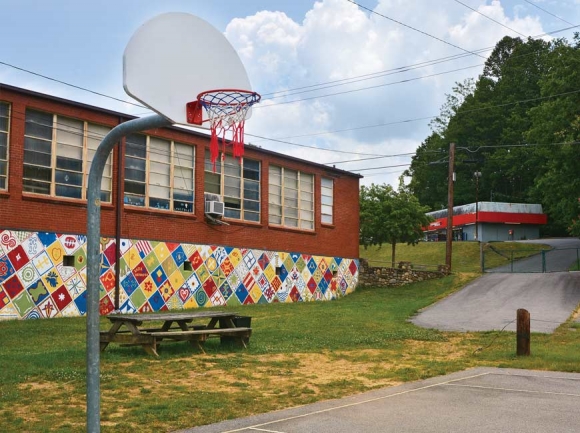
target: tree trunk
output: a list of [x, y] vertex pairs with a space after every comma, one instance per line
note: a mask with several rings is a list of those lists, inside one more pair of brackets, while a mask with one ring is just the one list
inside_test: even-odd
[[392, 248], [392, 268], [395, 268], [395, 254], [396, 242], [392, 242], [391, 244]]

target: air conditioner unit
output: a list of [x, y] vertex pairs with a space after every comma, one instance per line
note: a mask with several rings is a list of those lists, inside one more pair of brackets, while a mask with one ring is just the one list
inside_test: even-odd
[[213, 200], [211, 201], [206, 201], [205, 204], [205, 213], [215, 218], [216, 217], [222, 217], [224, 214], [224, 203], [219, 201], [215, 201]]

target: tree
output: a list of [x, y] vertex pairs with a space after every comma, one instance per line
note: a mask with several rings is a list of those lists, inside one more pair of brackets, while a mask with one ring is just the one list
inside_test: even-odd
[[426, 227], [432, 220], [425, 214], [429, 209], [425, 206], [421, 206], [418, 200], [415, 196], [401, 188], [397, 192], [388, 184], [378, 185], [373, 184], [369, 187], [362, 186], [360, 192], [360, 242], [365, 248], [372, 244], [380, 247], [384, 243], [390, 244], [392, 248], [392, 267], [395, 267], [395, 251], [397, 242], [405, 242], [412, 245], [416, 245], [423, 236], [422, 228]]
[[433, 133], [422, 143], [405, 174], [412, 177], [409, 187], [423, 205], [428, 205], [434, 210], [441, 209], [446, 204], [447, 166], [446, 150], [451, 142], [456, 142], [455, 169], [456, 177], [454, 201], [457, 206], [475, 201], [474, 172], [482, 172], [477, 199], [508, 202], [541, 203], [548, 216], [548, 224], [542, 228], [542, 235], [562, 236], [569, 232], [570, 222], [578, 216], [576, 199], [580, 196], [580, 95], [578, 88], [580, 77], [580, 36], [575, 35], [572, 45], [564, 39], [549, 41], [505, 37], [499, 41], [486, 62], [483, 72], [474, 82], [466, 81], [455, 86], [442, 107], [440, 116], [431, 123]]

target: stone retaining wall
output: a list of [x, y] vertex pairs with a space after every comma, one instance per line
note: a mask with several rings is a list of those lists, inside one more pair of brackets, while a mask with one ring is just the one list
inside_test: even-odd
[[450, 273], [446, 265], [439, 265], [437, 271], [431, 270], [423, 270], [413, 269], [413, 265], [409, 262], [399, 262], [398, 268], [382, 267], [374, 267], [370, 266], [367, 260], [361, 258], [360, 261], [358, 287], [395, 287], [421, 281], [442, 278]]

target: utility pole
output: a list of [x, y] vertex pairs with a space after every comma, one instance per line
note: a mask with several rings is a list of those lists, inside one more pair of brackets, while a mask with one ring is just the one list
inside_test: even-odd
[[453, 227], [453, 207], [454, 185], [455, 178], [454, 167], [455, 147], [455, 143], [450, 143], [449, 154], [448, 189], [448, 207], [447, 224], [446, 247], [446, 265], [449, 272], [451, 272], [452, 260], [452, 249]]
[[482, 175], [483, 174], [479, 171], [475, 171], [474, 174], [476, 184], [475, 205], [475, 240], [479, 242], [478, 225], [478, 206], [479, 184], [479, 179]]

